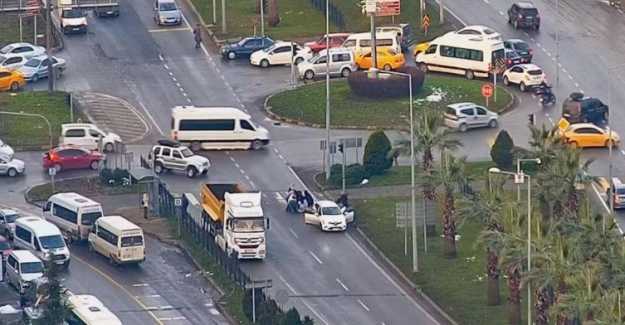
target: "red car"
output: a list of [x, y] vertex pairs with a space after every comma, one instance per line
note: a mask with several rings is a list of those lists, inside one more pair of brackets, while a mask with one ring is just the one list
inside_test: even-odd
[[2, 260], [5, 260], [12, 251], [12, 247], [11, 244], [7, 238], [3, 236], [0, 236], [0, 253], [2, 257]]
[[[329, 36], [329, 44], [330, 48], [340, 47], [350, 34], [348, 33], [330, 33]], [[303, 44], [310, 48], [313, 53], [316, 53], [322, 50], [326, 49], [326, 37], [325, 35], [316, 41]]]
[[47, 169], [51, 168], [55, 168], [57, 172], [67, 169], [71, 169], [90, 168], [94, 170], [98, 169], [100, 162], [104, 157], [104, 155], [96, 151], [91, 151], [77, 147], [65, 146], [55, 148], [44, 154], [43, 159], [43, 167]]

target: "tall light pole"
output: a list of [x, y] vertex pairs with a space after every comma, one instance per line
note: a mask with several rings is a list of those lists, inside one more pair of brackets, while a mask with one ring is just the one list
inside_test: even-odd
[[46, 1], [46, 54], [48, 62], [47, 70], [48, 74], [48, 93], [51, 94], [54, 90], [54, 72], [53, 65], [51, 59], [51, 48], [52, 46], [51, 41], [52, 25], [51, 27], [52, 22], [51, 21], [52, 1]]
[[[610, 118], [611, 114], [608, 112], [607, 116], [608, 136], [609, 140], [608, 145], [609, 152], [608, 161], [609, 165], [608, 174], [608, 181], [612, 183], [613, 166], [612, 151], [613, 153], [612, 130], [610, 123]], [[608, 68], [608, 108], [612, 110], [612, 79], [611, 75], [613, 71], [617, 71], [625, 67], [625, 62]], [[609, 186], [609, 194], [608, 196], [609, 200], [610, 213], [613, 215], [614, 213], [613, 186]], [[606, 223], [604, 217], [603, 224], [603, 230], [605, 233]]]
[[[527, 266], [528, 274], [531, 270], [531, 218], [532, 214], [531, 205], [531, 179], [530, 175], [527, 175], [522, 172], [523, 171], [515, 173], [503, 171], [495, 167], [489, 169], [489, 182], [490, 180], [490, 174], [501, 174], [506, 175], [513, 176], [516, 184], [520, 184], [524, 183], [524, 179], [526, 176], [528, 180], [527, 185]], [[527, 282], [527, 319], [528, 325], [532, 325], [531, 308], [531, 286], [530, 282]]]
[[[517, 161], [516, 168], [517, 166], [516, 172], [517, 174], [521, 174], [522, 170], [521, 169], [521, 163], [524, 162], [534, 162], [538, 164], [541, 164], [541, 159], [539, 158], [527, 158], [525, 159], [517, 159]], [[518, 183], [517, 186], [517, 201], [520, 202], [521, 198], [521, 193], [520, 184], [522, 183]]]
[[555, 36], [556, 46], [556, 53], [555, 55], [556, 63], [555, 67], [556, 71], [555, 75], [556, 83], [556, 87], [560, 86], [559, 85], [559, 76], [560, 56], [559, 52], [560, 30], [560, 11], [559, 0], [556, 0], [556, 12], [557, 10], [556, 18], [557, 22], [556, 23], [556, 32]]
[[[411, 181], [411, 210], [412, 232], [413, 269], [413, 272], [419, 272], [418, 259], [418, 246], [416, 237], [416, 204], [415, 181], [415, 171], [414, 130], [413, 107], [412, 77], [412, 75], [408, 73], [389, 71], [378, 72], [381, 73], [403, 76], [408, 78], [409, 92], [410, 129], [410, 143]], [[424, 244], [427, 248], [426, 226], [425, 213], [424, 216], [423, 228], [424, 234]]]
[[329, 72], [330, 68], [329, 64], [330, 58], [329, 31], [329, 1], [331, 0], [326, 0], [326, 153], [325, 157], [326, 161], [326, 180], [329, 180], [330, 176], [330, 168], [331, 170], [330, 161], [330, 101], [330, 77]]
[[261, 31], [261, 36], [265, 37], [264, 28], [264, 0], [260, 0], [260, 13]]

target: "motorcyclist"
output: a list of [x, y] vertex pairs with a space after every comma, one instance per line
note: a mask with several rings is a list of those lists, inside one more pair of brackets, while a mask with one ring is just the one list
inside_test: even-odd
[[542, 82], [540, 86], [536, 89], [535, 94], [541, 96], [540, 99], [542, 104], [548, 104], [555, 103], [555, 96], [552, 91], [552, 87], [545, 81]]

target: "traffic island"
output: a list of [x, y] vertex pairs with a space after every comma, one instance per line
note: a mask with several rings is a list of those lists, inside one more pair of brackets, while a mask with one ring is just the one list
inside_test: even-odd
[[[408, 96], [397, 98], [391, 98], [374, 100], [357, 96], [353, 94], [346, 80], [333, 80], [330, 86], [331, 123], [333, 128], [356, 129], [390, 129], [409, 130], [409, 106], [410, 102]], [[325, 127], [326, 94], [324, 82], [307, 83], [295, 89], [283, 91], [268, 97], [265, 103], [265, 109], [270, 117], [287, 123], [320, 128]], [[432, 107], [444, 112], [446, 106], [453, 103], [464, 102], [473, 102], [485, 106], [485, 100], [482, 94], [482, 87], [488, 80], [468, 80], [458, 77], [428, 74], [420, 92], [413, 94], [414, 98], [413, 107], [416, 115], [423, 107]], [[499, 85], [496, 89], [496, 96], [490, 97], [488, 109], [501, 114], [512, 109], [514, 104], [514, 95]]]

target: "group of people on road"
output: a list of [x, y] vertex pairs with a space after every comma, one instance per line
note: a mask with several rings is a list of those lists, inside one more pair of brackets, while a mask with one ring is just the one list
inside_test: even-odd
[[303, 190], [305, 191], [296, 190], [291, 187], [289, 187], [286, 198], [287, 204], [286, 211], [289, 213], [300, 213], [304, 212], [304, 210], [312, 208], [314, 203], [314, 199], [308, 190]]

